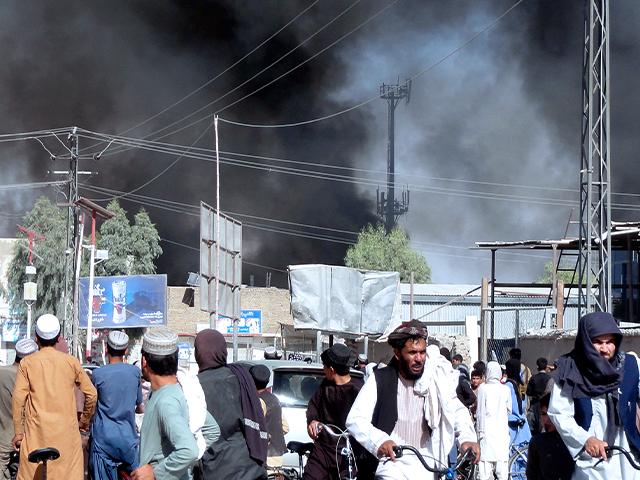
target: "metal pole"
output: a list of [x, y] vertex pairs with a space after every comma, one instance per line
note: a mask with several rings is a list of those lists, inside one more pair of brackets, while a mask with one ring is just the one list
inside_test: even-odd
[[520, 318], [519, 311], [517, 308], [515, 311], [515, 347], [519, 347], [519, 338], [520, 322]]
[[213, 318], [213, 323], [212, 328], [217, 330], [217, 321], [219, 317], [219, 288], [220, 266], [220, 179], [219, 156], [218, 124], [218, 118], [217, 114], [214, 118], [215, 141], [216, 151], [216, 218], [215, 216], [216, 224], [215, 240], [216, 246], [216, 267], [215, 290], [215, 315]]
[[369, 337], [367, 336], [364, 337], [363, 348], [363, 352], [366, 358], [367, 357], [368, 359], [369, 341]]
[[395, 141], [394, 136], [395, 132], [394, 123], [394, 115], [396, 104], [396, 100], [393, 94], [388, 100], [388, 158], [387, 181], [387, 207], [385, 227], [388, 234], [393, 229], [395, 221], [395, 203], [394, 180], [394, 157]]
[[414, 272], [411, 272], [410, 277], [410, 312], [409, 319], [410, 321], [414, 319]]
[[233, 349], [233, 361], [236, 362], [238, 361], [238, 320], [239, 319], [235, 318], [231, 321], [233, 321], [233, 337], [232, 341]]
[[78, 332], [79, 334], [78, 309], [79, 290], [78, 288], [82, 255], [82, 247], [84, 227], [84, 214], [80, 219], [78, 233], [76, 259], [77, 257], [74, 279], [74, 286], [73, 290], [74, 294], [73, 311], [72, 336], [72, 353], [74, 356], [79, 355]]
[[321, 362], [322, 346], [322, 333], [319, 329], [316, 333], [316, 362], [319, 363]]
[[26, 338], [31, 338], [32, 315], [32, 304], [31, 302], [27, 302], [27, 334]]
[[[89, 281], [88, 292], [88, 304], [87, 310], [88, 314], [87, 323], [85, 357], [90, 360], [91, 354], [92, 328], [93, 312], [92, 303], [93, 305], [93, 292], [95, 268], [95, 246], [93, 243], [90, 247]], [[95, 219], [92, 226], [92, 235], [95, 229]]]
[[[492, 309], [495, 307], [495, 299], [496, 267], [496, 250], [492, 248], [491, 253], [491, 303], [490, 305]], [[495, 338], [494, 337], [494, 324], [495, 320], [494, 315], [494, 311], [491, 309], [490, 328], [491, 339]]]

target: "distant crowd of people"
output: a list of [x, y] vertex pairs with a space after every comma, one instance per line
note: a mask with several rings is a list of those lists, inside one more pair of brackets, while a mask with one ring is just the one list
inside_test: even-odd
[[[640, 378], [637, 356], [621, 351], [622, 333], [610, 313], [591, 313], [580, 319], [574, 349], [551, 364], [546, 358], [537, 358], [535, 375], [522, 361], [522, 351], [513, 347], [505, 363], [476, 361], [469, 370], [462, 355], [430, 343], [426, 325], [415, 320], [402, 323], [386, 339], [393, 353], [387, 364], [370, 362], [361, 354], [353, 364], [351, 348], [337, 342], [321, 354], [324, 378], [300, 385], [303, 398], [309, 399], [306, 411], [307, 431], [314, 444], [304, 470], [304, 480], [356, 478], [360, 480], [422, 478], [427, 474], [415, 455], [396, 456], [397, 445], [411, 445], [436, 465], [454, 464], [457, 452], [471, 451], [478, 466], [478, 480], [509, 479], [508, 462], [514, 451], [528, 447], [528, 461], [522, 465], [529, 480], [602, 479], [639, 479], [640, 475], [620, 456], [610, 456], [607, 447], [615, 445], [637, 454], [640, 449], [640, 434], [637, 419]], [[149, 329], [143, 336], [140, 366], [125, 363], [130, 339], [124, 331], [110, 331], [107, 342], [108, 364], [94, 370], [90, 377], [74, 356], [70, 356], [56, 317], [47, 313], [37, 319], [34, 338], [17, 341], [15, 364], [0, 369], [0, 479], [40, 480], [44, 465], [28, 461], [31, 451], [52, 447], [59, 451], [59, 459], [48, 463], [48, 476], [53, 479], [134, 480], [263, 479], [282, 468], [289, 426], [278, 394], [282, 394], [284, 383], [272, 391], [272, 371], [266, 364], [228, 363], [226, 339], [220, 332], [209, 329], [199, 332], [194, 341], [197, 376], [178, 367], [178, 335], [164, 328]], [[345, 435], [351, 435], [351, 449], [338, 448]], [[264, 355], [277, 358], [277, 350], [269, 349]]]

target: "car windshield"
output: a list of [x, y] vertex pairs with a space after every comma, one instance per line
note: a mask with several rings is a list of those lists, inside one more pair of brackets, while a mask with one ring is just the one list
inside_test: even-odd
[[288, 407], [306, 407], [310, 399], [317, 389], [324, 378], [323, 372], [295, 371], [281, 371], [277, 369], [273, 371], [273, 382], [272, 391], [278, 398], [283, 406]]

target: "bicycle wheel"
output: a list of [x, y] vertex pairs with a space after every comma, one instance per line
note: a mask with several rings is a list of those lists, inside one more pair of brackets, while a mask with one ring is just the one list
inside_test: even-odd
[[528, 443], [514, 450], [509, 460], [508, 469], [509, 467], [509, 478], [513, 480], [526, 480], [526, 469], [528, 457]]

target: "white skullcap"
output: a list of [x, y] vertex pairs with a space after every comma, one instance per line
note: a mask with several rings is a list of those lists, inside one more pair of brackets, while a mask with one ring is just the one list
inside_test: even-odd
[[125, 350], [129, 345], [129, 338], [127, 334], [120, 331], [114, 330], [109, 333], [107, 342], [110, 347], [115, 350]]
[[38, 351], [38, 345], [34, 340], [27, 338], [18, 341], [15, 345], [16, 356], [22, 358], [27, 356]]
[[55, 338], [60, 332], [60, 325], [59, 321], [55, 315], [49, 314], [45, 314], [40, 316], [37, 320], [36, 325], [36, 334], [41, 338], [45, 340], [49, 340]]
[[143, 337], [143, 341], [142, 350], [148, 353], [161, 356], [164, 356], [172, 354], [178, 350], [177, 344], [178, 342], [178, 335], [168, 329], [160, 328], [146, 331]]

